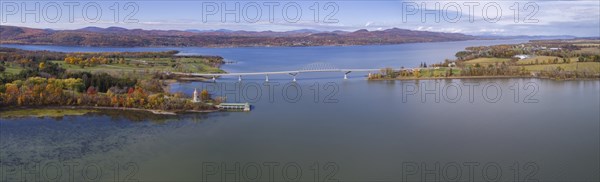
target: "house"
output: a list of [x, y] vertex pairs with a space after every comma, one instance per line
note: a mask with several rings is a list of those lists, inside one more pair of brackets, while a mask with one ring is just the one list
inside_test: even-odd
[[518, 55], [513, 56], [513, 57], [521, 59], [525, 59], [530, 57], [531, 56], [527, 55], [520, 54]]
[[452, 62], [448, 64], [448, 67], [456, 67], [456, 63], [454, 62]]

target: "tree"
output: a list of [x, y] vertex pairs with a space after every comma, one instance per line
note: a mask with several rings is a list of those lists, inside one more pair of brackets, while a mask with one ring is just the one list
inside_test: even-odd
[[38, 66], [40, 71], [41, 70], [42, 70], [46, 67], [45, 62], [40, 62]]
[[91, 86], [87, 89], [86, 93], [89, 95], [96, 95], [97, 93], [96, 89], [92, 86]]
[[209, 92], [205, 89], [204, 88], [201, 92], [201, 100], [204, 101], [210, 100], [210, 96]]
[[49, 82], [46, 86], [45, 90], [48, 94], [46, 98], [47, 103], [56, 103], [60, 101], [59, 99], [62, 95], [62, 89], [57, 86], [56, 84], [52, 83]]
[[135, 91], [136, 90], [132, 87], [130, 87], [127, 92], [128, 96], [131, 96]]
[[20, 95], [20, 92], [18, 87], [17, 84], [9, 83], [8, 83], [4, 86], [6, 86], [4, 102], [5, 100], [7, 103], [8, 104], [14, 104], [15, 99]]
[[595, 55], [592, 57], [592, 61], [595, 62], [600, 62], [600, 55]]
[[78, 78], [77, 79], [71, 78], [67, 78], [69, 79], [65, 79], [64, 82], [65, 86], [73, 91], [76, 91], [76, 89], [82, 87], [84, 85], [82, 80]]
[[118, 96], [111, 96], [111, 105], [114, 107], [118, 107], [120, 102], [119, 103], [119, 99]]
[[389, 67], [385, 67], [387, 68], [382, 68], [380, 71], [382, 75], [388, 78], [393, 78], [395, 77], [395, 73], [393, 69]]
[[6, 69], [4, 66], [0, 65], [0, 72], [4, 72]]
[[20, 67], [25, 67], [25, 65], [30, 65], [28, 64], [32, 63], [32, 60], [23, 58], [24, 59], [20, 59], [20, 60], [16, 62], [22, 66]]
[[149, 96], [148, 99], [149, 104], [150, 108], [155, 108], [162, 109], [164, 102], [164, 96], [161, 92], [160, 94], [154, 94]]

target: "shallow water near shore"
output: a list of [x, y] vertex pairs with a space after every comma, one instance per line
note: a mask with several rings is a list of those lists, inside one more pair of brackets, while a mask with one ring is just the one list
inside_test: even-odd
[[[196, 88], [209, 88], [216, 95], [226, 96], [229, 102], [249, 102], [253, 106], [251, 112], [226, 112], [187, 114], [175, 116], [152, 116], [147, 114], [93, 113], [80, 116], [67, 116], [60, 118], [26, 118], [4, 119], [0, 120], [0, 158], [2, 179], [22, 180], [20, 172], [48, 168], [51, 175], [39, 175], [43, 179], [54, 177], [52, 163], [61, 166], [61, 180], [70, 176], [66, 166], [75, 166], [73, 178], [81, 180], [92, 179], [115, 180], [135, 179], [145, 181], [227, 181], [255, 179], [261, 181], [295, 179], [302, 181], [322, 181], [328, 179], [347, 181], [392, 181], [449, 180], [457, 178], [461, 181], [495, 179], [506, 181], [537, 179], [541, 181], [593, 181], [599, 178], [600, 162], [600, 80], [562, 81], [523, 78], [515, 79], [471, 79], [368, 81], [360, 73], [351, 73], [349, 80], [343, 80], [341, 73], [302, 74], [294, 84], [288, 75], [272, 76], [267, 84], [262, 76], [246, 77], [239, 84], [237, 78], [221, 78], [216, 83], [184, 82], [171, 84], [171, 92], [181, 91], [189, 94]], [[413, 44], [384, 46], [308, 48], [177, 48], [184, 54], [208, 54], [219, 55], [239, 62], [222, 67], [229, 72], [268, 71], [290, 70], [315, 62], [331, 63], [341, 68], [370, 68], [382, 66], [417, 66], [420, 62], [453, 57], [453, 53], [465, 46], [499, 44], [507, 41], [466, 41], [458, 42]], [[43, 46], [38, 48], [80, 51], [94, 48], [59, 48]], [[102, 175], [97, 175], [98, 169], [102, 169]], [[139, 50], [124, 48], [119, 50]]]

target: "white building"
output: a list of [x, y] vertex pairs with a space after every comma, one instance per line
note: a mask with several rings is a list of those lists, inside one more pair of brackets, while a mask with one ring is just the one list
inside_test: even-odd
[[556, 51], [561, 50], [561, 48], [550, 48], [551, 51]]
[[200, 101], [197, 90], [195, 87], [193, 94], [192, 102], [196, 103], [199, 102], [200, 102]]
[[531, 56], [527, 55], [520, 54], [518, 55], [513, 56], [513, 57], [521, 59], [525, 59], [530, 57]]

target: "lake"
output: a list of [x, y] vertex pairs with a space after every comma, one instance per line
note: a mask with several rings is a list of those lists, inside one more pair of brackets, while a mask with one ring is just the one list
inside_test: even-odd
[[[226, 97], [229, 102], [249, 102], [253, 106], [251, 112], [226, 112], [172, 116], [150, 116], [144, 113], [106, 112], [58, 118], [36, 118], [2, 119], [0, 123], [0, 163], [2, 180], [39, 179], [83, 180], [204, 181], [418, 181], [424, 180], [461, 181], [499, 180], [504, 181], [534, 180], [547, 181], [596, 181], [600, 176], [600, 80], [560, 81], [537, 79], [461, 79], [406, 81], [367, 81], [364, 73], [350, 73], [347, 81], [341, 73], [311, 73], [298, 75], [298, 82], [291, 82], [291, 77], [286, 75], [273, 76], [266, 83], [263, 76], [249, 76], [238, 84], [237, 78], [222, 78], [215, 83], [185, 82], [172, 84], [171, 91], [191, 94], [194, 88], [211, 90], [212, 94]], [[518, 43], [526, 40], [471, 41], [373, 46], [315, 47], [199, 48], [108, 48], [14, 45], [1, 45], [32, 50], [46, 50], [72, 52], [95, 51], [146, 51], [179, 50], [181, 54], [202, 54], [219, 55], [235, 63], [222, 66], [227, 72], [235, 72], [298, 70], [313, 63], [324, 63], [340, 68], [415, 67], [421, 62], [434, 63], [453, 57], [454, 53], [470, 46]]]

